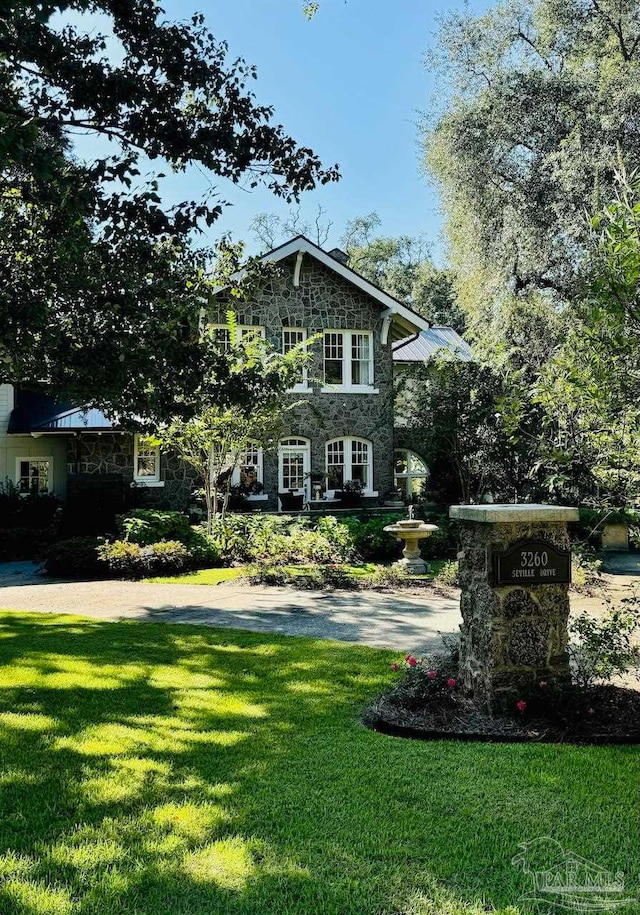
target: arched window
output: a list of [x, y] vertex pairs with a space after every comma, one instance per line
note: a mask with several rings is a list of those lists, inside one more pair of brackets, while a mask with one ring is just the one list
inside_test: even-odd
[[332, 491], [340, 490], [347, 481], [359, 480], [362, 484], [365, 492], [373, 492], [373, 450], [371, 442], [365, 439], [350, 437], [343, 437], [326, 442], [326, 468], [328, 476], [327, 489]]
[[280, 441], [278, 451], [279, 477], [278, 487], [280, 492], [304, 492], [307, 497], [309, 496], [310, 444], [308, 439], [300, 437], [289, 437]]
[[415, 495], [420, 495], [423, 491], [425, 482], [429, 477], [429, 471], [425, 463], [415, 452], [404, 449], [394, 450], [394, 471], [395, 487], [403, 492], [403, 497], [409, 500]]

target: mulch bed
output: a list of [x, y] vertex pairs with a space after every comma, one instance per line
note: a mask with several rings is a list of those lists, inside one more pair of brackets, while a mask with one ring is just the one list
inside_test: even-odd
[[612, 685], [600, 685], [582, 691], [574, 685], [543, 703], [538, 696], [531, 698], [524, 713], [490, 715], [471, 701], [453, 692], [435, 688], [432, 682], [424, 682], [424, 678], [413, 675], [376, 700], [363, 716], [364, 725], [387, 735], [424, 740], [448, 739], [469, 741], [566, 743], [587, 745], [640, 743], [640, 691]]

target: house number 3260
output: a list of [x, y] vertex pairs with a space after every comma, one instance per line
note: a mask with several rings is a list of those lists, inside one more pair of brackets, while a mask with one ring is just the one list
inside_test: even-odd
[[524, 550], [521, 554], [521, 567], [526, 568], [543, 568], [547, 566], [549, 559], [547, 551], [528, 551]]

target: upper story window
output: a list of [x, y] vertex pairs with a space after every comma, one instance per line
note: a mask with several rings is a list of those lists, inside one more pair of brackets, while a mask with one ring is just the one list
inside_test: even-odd
[[[284, 356], [297, 346], [304, 343], [307, 338], [307, 333], [306, 329], [301, 328], [283, 327], [282, 334], [282, 352]], [[300, 371], [299, 376], [295, 385], [291, 390], [296, 391], [300, 391], [307, 390], [308, 374], [306, 365]]]
[[149, 439], [143, 435], [136, 434], [134, 440], [134, 481], [141, 483], [154, 483], [160, 481], [160, 450], [159, 446], [150, 444]]
[[22, 494], [38, 494], [49, 493], [52, 488], [52, 460], [48, 458], [18, 458], [16, 462], [17, 467], [16, 480], [18, 491]]
[[324, 332], [324, 376], [325, 390], [338, 389], [342, 391], [365, 391], [372, 392], [373, 376], [373, 347], [372, 332], [365, 331], [329, 330]]
[[[229, 351], [231, 342], [229, 326], [221, 324], [211, 324], [216, 344], [225, 352]], [[237, 325], [237, 341], [250, 334], [256, 334], [264, 338], [264, 328], [261, 326]]]
[[349, 437], [343, 437], [327, 442], [326, 447], [326, 468], [328, 477], [327, 488], [334, 491], [341, 489], [346, 482], [356, 480], [361, 482], [365, 492], [371, 493], [373, 485], [373, 455], [371, 443], [364, 439]]

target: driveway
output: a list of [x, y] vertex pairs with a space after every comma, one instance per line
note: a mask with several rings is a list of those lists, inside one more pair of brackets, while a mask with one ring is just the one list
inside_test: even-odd
[[456, 634], [460, 623], [458, 596], [404, 595], [370, 592], [322, 592], [273, 587], [254, 587], [235, 581], [212, 586], [116, 581], [62, 582], [39, 577], [32, 563], [0, 563], [0, 608], [53, 613], [72, 613], [104, 620], [132, 620], [196, 624], [344, 641], [403, 651], [424, 651], [443, 646], [439, 633]]

